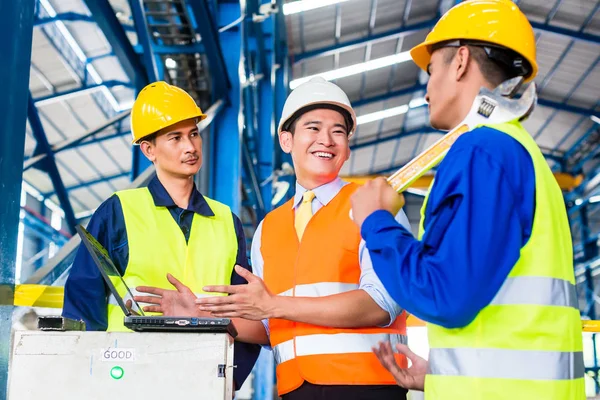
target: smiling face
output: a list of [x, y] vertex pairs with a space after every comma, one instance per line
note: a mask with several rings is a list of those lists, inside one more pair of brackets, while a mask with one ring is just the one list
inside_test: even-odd
[[305, 188], [310, 190], [336, 179], [344, 163], [348, 160], [350, 153], [347, 128], [345, 119], [340, 112], [329, 109], [315, 109], [305, 113], [296, 120], [293, 132], [283, 131], [279, 138], [282, 149], [287, 153], [291, 153], [298, 182]]
[[188, 178], [196, 174], [199, 170], [202, 164], [202, 141], [196, 124], [195, 119], [188, 119], [168, 127], [158, 132], [154, 140], [145, 140], [140, 143], [142, 150], [148, 159], [154, 163], [158, 173], [162, 176], [168, 176], [180, 178]]

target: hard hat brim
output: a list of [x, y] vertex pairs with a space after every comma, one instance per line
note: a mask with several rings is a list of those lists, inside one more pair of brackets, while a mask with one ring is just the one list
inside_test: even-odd
[[429, 51], [429, 47], [432, 43], [425, 41], [410, 49], [410, 54], [413, 61], [418, 67], [426, 72], [431, 59], [431, 55]]
[[165, 126], [150, 134], [136, 140], [132, 140], [131, 144], [134, 145], [138, 145], [143, 141], [150, 136], [151, 136], [162, 130], [174, 125], [182, 121], [195, 118], [196, 120], [196, 124], [207, 118], [207, 115], [203, 113], [200, 113], [193, 115], [188, 118], [184, 118], [169, 125]]
[[282, 119], [279, 123], [278, 130], [277, 132], [279, 137], [283, 131], [283, 126], [294, 116], [297, 111], [313, 106], [324, 105], [332, 105], [338, 107], [343, 110], [347, 112], [352, 120], [353, 125], [352, 129], [348, 134], [348, 139], [352, 136], [356, 130], [357, 126], [357, 122], [353, 110], [343, 103], [334, 101], [328, 101], [318, 100], [320, 101], [309, 102], [302, 105], [302, 107], [292, 113], [289, 117], [284, 120]]

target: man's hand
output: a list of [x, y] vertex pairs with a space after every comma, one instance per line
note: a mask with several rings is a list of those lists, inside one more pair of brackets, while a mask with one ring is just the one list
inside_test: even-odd
[[155, 287], [141, 286], [135, 288], [140, 292], [152, 294], [155, 296], [133, 296], [137, 302], [149, 303], [153, 305], [142, 307], [143, 311], [161, 313], [166, 316], [210, 316], [206, 313], [201, 313], [195, 303], [196, 295], [192, 292], [190, 288], [186, 286], [170, 274], [167, 274], [167, 279], [177, 290], [160, 289]]
[[134, 309], [133, 308], [133, 303], [131, 299], [130, 299], [126, 301], [126, 307], [129, 311], [130, 312], [135, 316], [140, 316], [140, 314]]
[[353, 219], [360, 229], [365, 219], [374, 212], [378, 210], [386, 210], [395, 216], [404, 205], [405, 201], [403, 195], [396, 192], [383, 177], [379, 177], [374, 180], [368, 181], [362, 186], [357, 189], [351, 198], [352, 210]]
[[242, 318], [252, 320], [260, 320], [273, 317], [275, 297], [268, 289], [262, 279], [253, 274], [240, 266], [236, 265], [235, 269], [237, 273], [248, 281], [248, 284], [242, 285], [233, 285], [207, 286], [203, 288], [204, 292], [227, 293], [231, 296], [220, 296], [200, 298], [196, 299], [195, 303], [200, 305], [200, 310], [210, 312], [212, 316], [220, 318]]
[[405, 369], [400, 367], [395, 360], [393, 351], [389, 342], [379, 343], [379, 348], [372, 348], [381, 364], [393, 375], [398, 385], [406, 389], [424, 391], [425, 374], [427, 373], [428, 361], [414, 354], [406, 345], [398, 344], [395, 346], [399, 353], [405, 355], [412, 363], [411, 367]]

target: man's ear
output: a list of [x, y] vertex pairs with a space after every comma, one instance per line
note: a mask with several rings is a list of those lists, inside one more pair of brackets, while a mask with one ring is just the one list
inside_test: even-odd
[[148, 161], [154, 162], [156, 158], [155, 153], [155, 146], [151, 141], [145, 140], [140, 143], [141, 152], [142, 151], [145, 156], [150, 160]]
[[293, 142], [293, 136], [291, 132], [287, 131], [282, 131], [280, 135], [279, 136], [279, 142], [282, 149], [285, 153], [291, 153]]
[[453, 66], [456, 68], [455, 74], [457, 82], [464, 78], [466, 73], [468, 69], [469, 63], [471, 56], [469, 48], [465, 46], [459, 48], [454, 59], [454, 63], [457, 63]]

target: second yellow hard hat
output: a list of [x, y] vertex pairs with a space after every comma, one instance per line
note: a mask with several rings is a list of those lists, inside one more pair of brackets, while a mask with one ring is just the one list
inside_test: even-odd
[[538, 66], [536, 60], [536, 51], [535, 36], [531, 25], [525, 16], [515, 4], [508, 0], [473, 0], [460, 3], [449, 10], [443, 15], [423, 42], [411, 49], [410, 53], [414, 61], [421, 69], [426, 70], [431, 58], [431, 49], [434, 45], [453, 40], [460, 40], [481, 42], [511, 50], [519, 55], [529, 64], [525, 78], [526, 82], [534, 79], [538, 71]]

